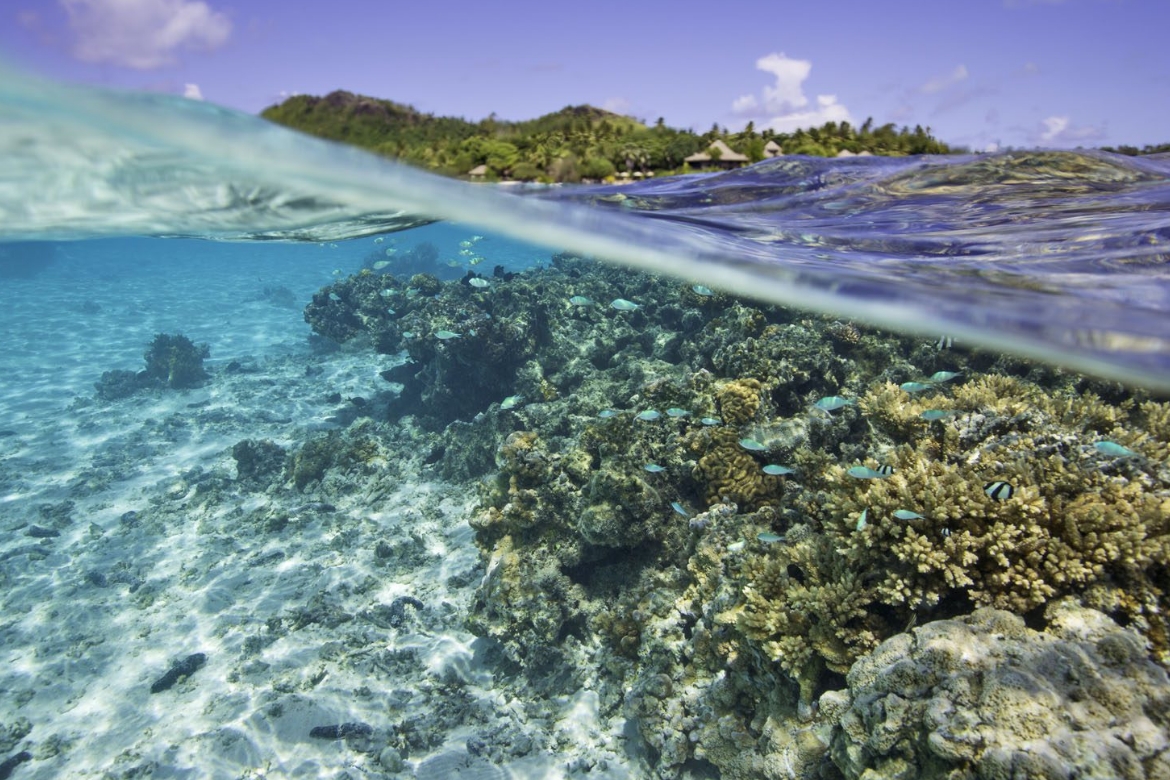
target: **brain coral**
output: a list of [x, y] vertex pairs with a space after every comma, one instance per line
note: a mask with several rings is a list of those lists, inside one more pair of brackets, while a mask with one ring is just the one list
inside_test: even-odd
[[705, 489], [705, 499], [710, 506], [724, 500], [733, 502], [742, 508], [756, 509], [769, 500], [778, 497], [780, 489], [780, 481], [763, 473], [759, 462], [739, 444], [739, 438], [735, 431], [730, 429], [699, 430], [690, 439], [688, 445], [692, 451], [703, 451], [693, 471], [693, 476]]
[[760, 408], [760, 394], [762, 386], [758, 380], [749, 378], [734, 380], [726, 383], [717, 391], [716, 396], [722, 418], [728, 425], [739, 426], [751, 421]]

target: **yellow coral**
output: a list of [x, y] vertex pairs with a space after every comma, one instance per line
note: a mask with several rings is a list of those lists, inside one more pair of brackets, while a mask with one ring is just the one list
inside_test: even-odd
[[745, 424], [754, 418], [760, 407], [760, 393], [762, 386], [758, 380], [749, 378], [735, 380], [727, 383], [720, 387], [716, 394], [721, 416], [724, 422], [729, 425], [738, 426]]
[[733, 502], [742, 509], [755, 509], [779, 495], [780, 482], [762, 472], [760, 463], [742, 448], [734, 431], [727, 429], [704, 432], [701, 447], [705, 445], [705, 453], [699, 459], [693, 471], [693, 477], [705, 486], [705, 499], [709, 505], [725, 500]]

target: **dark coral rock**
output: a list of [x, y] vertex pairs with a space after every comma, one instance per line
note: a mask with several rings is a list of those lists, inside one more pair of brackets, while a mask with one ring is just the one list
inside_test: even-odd
[[26, 762], [32, 760], [32, 754], [28, 751], [21, 751], [0, 762], [0, 780], [4, 780], [11, 776], [12, 772], [21, 764]]
[[283, 470], [287, 456], [284, 449], [270, 440], [259, 440], [245, 439], [233, 445], [232, 453], [237, 465], [237, 476], [239, 480], [249, 482], [268, 483], [279, 477]]
[[367, 724], [359, 722], [348, 722], [339, 724], [313, 727], [310, 731], [309, 736], [316, 739], [325, 739], [329, 740], [368, 737], [373, 734], [373, 728]]
[[149, 386], [144, 373], [124, 370], [105, 371], [98, 382], [94, 385], [97, 398], [104, 401], [114, 401], [129, 397]]
[[168, 690], [182, 679], [190, 676], [206, 663], [206, 655], [202, 653], [194, 653], [175, 663], [162, 677], [153, 682], [150, 689], [152, 694]]
[[144, 355], [146, 362], [145, 375], [149, 381], [170, 389], [180, 389], [196, 387], [208, 377], [202, 363], [211, 353], [207, 345], [196, 346], [187, 336], [179, 335], [157, 334]]

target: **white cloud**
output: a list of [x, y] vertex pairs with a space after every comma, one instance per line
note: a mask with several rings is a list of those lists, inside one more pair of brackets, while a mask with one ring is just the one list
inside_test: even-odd
[[603, 102], [601, 108], [607, 111], [618, 114], [626, 114], [630, 109], [631, 104], [628, 99], [621, 97], [610, 97]]
[[198, 84], [192, 83], [186, 83], [184, 89], [183, 97], [194, 100], [204, 100], [203, 95]]
[[1081, 142], [1099, 140], [1105, 136], [1104, 131], [1100, 128], [1089, 126], [1074, 126], [1068, 116], [1054, 116], [1046, 117], [1042, 122], [1042, 129], [1038, 129], [1033, 135], [1035, 140], [1043, 144], [1053, 146], [1076, 144]]
[[225, 43], [230, 35], [232, 26], [227, 16], [210, 8], [207, 4], [198, 0], [59, 0], [68, 15], [70, 27], [75, 36], [73, 52], [78, 59], [88, 62], [115, 64], [137, 69], [151, 69], [175, 63], [180, 49], [213, 49]]
[[955, 85], [967, 79], [969, 75], [967, 68], [964, 64], [960, 64], [953, 71], [946, 75], [934, 77], [928, 81], [919, 88], [920, 92], [927, 94], [937, 93]]
[[757, 69], [772, 74], [775, 78], [774, 83], [763, 90], [762, 99], [752, 94], [741, 95], [732, 102], [732, 112], [738, 116], [763, 119], [766, 126], [778, 132], [791, 132], [797, 129], [818, 126], [830, 121], [852, 121], [847, 108], [838, 102], [835, 95], [818, 95], [813, 106], [803, 92], [803, 82], [808, 78], [812, 67], [810, 61], [790, 58], [782, 53], [771, 53], [756, 60]]

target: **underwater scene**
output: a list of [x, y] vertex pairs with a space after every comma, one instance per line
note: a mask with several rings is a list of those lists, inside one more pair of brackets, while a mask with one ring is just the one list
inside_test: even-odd
[[0, 461], [0, 778], [900, 778], [1170, 778], [1170, 161], [1086, 152], [1025, 152], [923, 159], [777, 159], [738, 171], [608, 187], [508, 189], [444, 180], [200, 103], [0, 79]]

